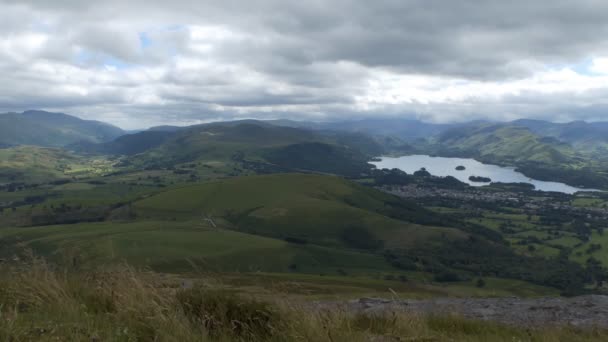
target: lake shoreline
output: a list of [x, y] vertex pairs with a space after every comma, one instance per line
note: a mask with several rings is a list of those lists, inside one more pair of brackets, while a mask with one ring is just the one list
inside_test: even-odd
[[[535, 179], [526, 175], [520, 171], [516, 166], [491, 164], [472, 158], [450, 157], [444, 157], [432, 155], [420, 154], [409, 154], [411, 155], [373, 157], [370, 163], [379, 168], [396, 168], [410, 174], [422, 168], [427, 169], [432, 175], [442, 177], [451, 176], [471, 186], [485, 186], [495, 183], [525, 183], [534, 185], [536, 191], [541, 191], [558, 192], [570, 194], [574, 194], [578, 192], [597, 192], [602, 190], [573, 186], [566, 183], [556, 181]], [[491, 182], [473, 182], [468, 179], [472, 176], [488, 178], [492, 180]], [[460, 166], [464, 166], [466, 170], [455, 170]]]

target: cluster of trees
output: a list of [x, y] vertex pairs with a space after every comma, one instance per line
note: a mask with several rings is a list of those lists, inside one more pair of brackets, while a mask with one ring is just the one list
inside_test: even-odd
[[591, 262], [585, 267], [570, 261], [565, 257], [550, 259], [524, 256], [516, 254], [507, 246], [471, 236], [469, 239], [444, 243], [440, 246], [421, 246], [407, 250], [392, 250], [385, 253], [385, 257], [393, 266], [406, 270], [419, 270], [429, 272], [435, 275], [435, 281], [457, 281], [469, 279], [476, 275], [480, 275], [516, 279], [527, 281], [541, 285], [557, 288], [569, 294], [576, 294], [584, 292], [585, 285], [591, 282], [606, 281], [608, 273], [599, 263]]
[[517, 171], [521, 172], [527, 176], [536, 179], [548, 181], [559, 181], [570, 185], [589, 188], [604, 189], [608, 188], [608, 178], [603, 173], [597, 172], [589, 168], [581, 168], [577, 169], [559, 166], [549, 165], [542, 163], [526, 163], [518, 165]]
[[446, 189], [456, 189], [461, 190], [469, 186], [468, 185], [451, 176], [442, 177], [432, 176], [424, 167], [410, 175], [399, 169], [393, 168], [395, 169], [374, 169], [370, 175], [374, 179], [374, 184], [378, 186], [395, 185], [402, 185], [417, 184], [421, 186], [427, 186], [438, 187]]

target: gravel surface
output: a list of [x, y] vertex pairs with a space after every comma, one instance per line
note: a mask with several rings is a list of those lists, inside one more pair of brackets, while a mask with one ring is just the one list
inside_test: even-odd
[[591, 295], [568, 298], [515, 298], [511, 297], [503, 298], [452, 298], [421, 300], [391, 300], [372, 298], [362, 298], [358, 300], [340, 303], [334, 302], [317, 303], [319, 308], [342, 308], [355, 312], [375, 313], [379, 314], [394, 311], [401, 311], [419, 314], [455, 314], [474, 319], [486, 320], [521, 326], [560, 325], [570, 325], [580, 327], [593, 327], [608, 328], [608, 296]]

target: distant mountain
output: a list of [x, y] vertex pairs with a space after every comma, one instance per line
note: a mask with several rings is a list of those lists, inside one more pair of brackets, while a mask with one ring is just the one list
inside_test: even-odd
[[175, 132], [186, 128], [187, 127], [176, 126], [165, 125], [161, 126], [157, 126], [151, 127], [146, 131], [154, 131], [171, 132]]
[[573, 143], [583, 140], [597, 139], [605, 141], [608, 141], [608, 122], [594, 122], [590, 123], [583, 121], [575, 121], [567, 123], [554, 123], [546, 121], [525, 119], [522, 119], [511, 122], [514, 125], [526, 127], [535, 133], [544, 136], [552, 136], [564, 141]]
[[436, 135], [458, 125], [450, 124], [433, 124], [411, 119], [391, 118], [379, 118], [377, 119], [369, 119], [329, 122], [306, 122], [286, 120], [275, 120], [267, 122], [277, 125], [318, 130], [328, 130], [339, 131], [358, 132], [376, 136], [388, 136], [397, 137], [405, 142]]
[[390, 137], [399, 140], [403, 143], [410, 143], [421, 139], [425, 140], [434, 139], [447, 131], [466, 131], [473, 128], [485, 125], [512, 126], [523, 127], [539, 137], [550, 137], [571, 144], [574, 148], [589, 151], [600, 149], [608, 154], [608, 122], [597, 122], [589, 123], [582, 121], [575, 121], [568, 123], [556, 123], [540, 120], [524, 119], [501, 123], [485, 121], [476, 121], [454, 124], [436, 124], [409, 119], [393, 118], [368, 119], [331, 122], [312, 122], [285, 120], [272, 120], [267, 122], [275, 125], [318, 130], [328, 130], [348, 132], [359, 132], [378, 137]]
[[49, 147], [61, 147], [82, 141], [94, 143], [98, 143], [110, 141], [124, 134], [124, 131], [117, 127], [97, 121], [89, 120], [84, 120], [62, 113], [54, 113], [42, 111], [28, 111], [21, 113], [12, 113], [0, 114], [0, 145], [33, 145]]
[[558, 164], [570, 162], [570, 157], [575, 153], [570, 146], [557, 140], [547, 139], [534, 134], [529, 128], [506, 124], [481, 124], [464, 127], [454, 128], [444, 132], [437, 137], [437, 141], [443, 154], [451, 154], [476, 157], [483, 160], [497, 163], [514, 165], [521, 162], [534, 162], [552, 164]]
[[589, 123], [582, 121], [577, 121], [566, 123], [554, 123], [536, 120], [518, 120], [513, 122], [514, 125], [525, 127], [529, 129], [536, 134], [545, 137], [551, 137], [570, 144], [576, 149], [585, 153], [591, 153], [594, 157], [608, 160], [608, 122], [597, 122]]
[[[552, 136], [541, 136], [533, 131], [534, 127], [528, 128], [516, 123], [504, 124], [473, 124], [450, 129], [429, 140], [422, 144], [415, 144], [416, 149], [421, 153], [449, 157], [456, 157], [473, 158], [486, 163], [516, 167], [521, 172], [527, 176], [535, 179], [547, 181], [558, 181], [574, 186], [601, 189], [608, 189], [608, 176], [604, 171], [608, 166], [606, 153], [597, 152], [592, 153]], [[543, 123], [534, 122], [543, 129], [547, 129]]]
[[79, 152], [94, 153], [120, 155], [133, 155], [138, 154], [159, 146], [169, 139], [174, 133], [170, 131], [146, 131], [142, 132], [123, 135], [114, 140], [109, 142], [96, 144], [89, 142], [81, 142], [67, 146], [68, 149]]
[[361, 133], [322, 131], [273, 125], [263, 121], [245, 120], [230, 122], [220, 122], [193, 126], [173, 131], [147, 131], [121, 137], [111, 142], [102, 144], [79, 144], [73, 147], [76, 151], [111, 154], [119, 154], [132, 156], [123, 163], [138, 168], [172, 168], [179, 164], [197, 162], [212, 162], [224, 165], [239, 165], [258, 172], [312, 171], [339, 174], [349, 176], [357, 176], [369, 170], [370, 166], [367, 162], [371, 156], [382, 154], [384, 148], [370, 137]]

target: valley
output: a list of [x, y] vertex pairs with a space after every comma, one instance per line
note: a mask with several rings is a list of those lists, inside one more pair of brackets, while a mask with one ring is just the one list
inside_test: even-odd
[[[450, 171], [435, 177], [436, 170], [430, 163], [427, 170], [414, 163], [406, 163], [408, 173], [386, 164], [376, 156], [405, 154], [398, 140], [357, 132], [294, 128], [250, 120], [192, 126], [160, 134], [154, 130], [125, 135], [109, 142], [71, 144], [61, 147], [27, 145], [0, 149], [0, 264], [10, 268], [36, 258], [79, 274], [124, 264], [179, 281], [198, 282], [210, 276], [235, 291], [269, 297], [265, 284], [271, 281], [274, 292], [292, 300], [347, 300], [365, 297], [385, 298], [490, 297], [534, 297], [607, 293], [608, 245], [603, 230], [608, 227], [608, 196], [604, 192], [578, 191], [562, 183], [563, 192], [548, 192], [520, 182], [501, 182], [504, 178], [482, 172], [474, 161], [455, 159], [446, 167]], [[467, 177], [474, 172], [498, 180], [488, 185], [467, 184]]]
[[[601, 193], [571, 195], [531, 191], [527, 186], [512, 184], [473, 187], [452, 177], [435, 177], [425, 171], [408, 173], [377, 169], [367, 162], [372, 156], [390, 152], [393, 145], [384, 145], [380, 138], [361, 133], [294, 128], [253, 121], [205, 124], [168, 132], [150, 131], [127, 135], [105, 144], [71, 146], [73, 150], [31, 146], [3, 149], [2, 171], [6, 174], [0, 195], [3, 255], [6, 261], [29, 249], [57, 262], [65, 262], [65, 255], [77, 255], [81, 268], [123, 261], [164, 272], [185, 272], [193, 267], [225, 272], [269, 272], [411, 279], [449, 284], [473, 283], [480, 278], [502, 277], [575, 292], [592, 287], [601, 291], [607, 253], [601, 248], [603, 227], [608, 223]], [[501, 253], [500, 261], [469, 263], [487, 248]], [[512, 268], [524, 260], [533, 276]], [[554, 279], [550, 272], [562, 273], [564, 267], [573, 273]], [[454, 249], [451, 260], [445, 259], [440, 251]], [[462, 172], [476, 172], [471, 162]], [[595, 204], [595, 208], [580, 206], [585, 200]]]
[[78, 1], [0, 0], [0, 341], [13, 342], [345, 342], [608, 342], [608, 43], [608, 1], [422, 1], [190, 1]]

